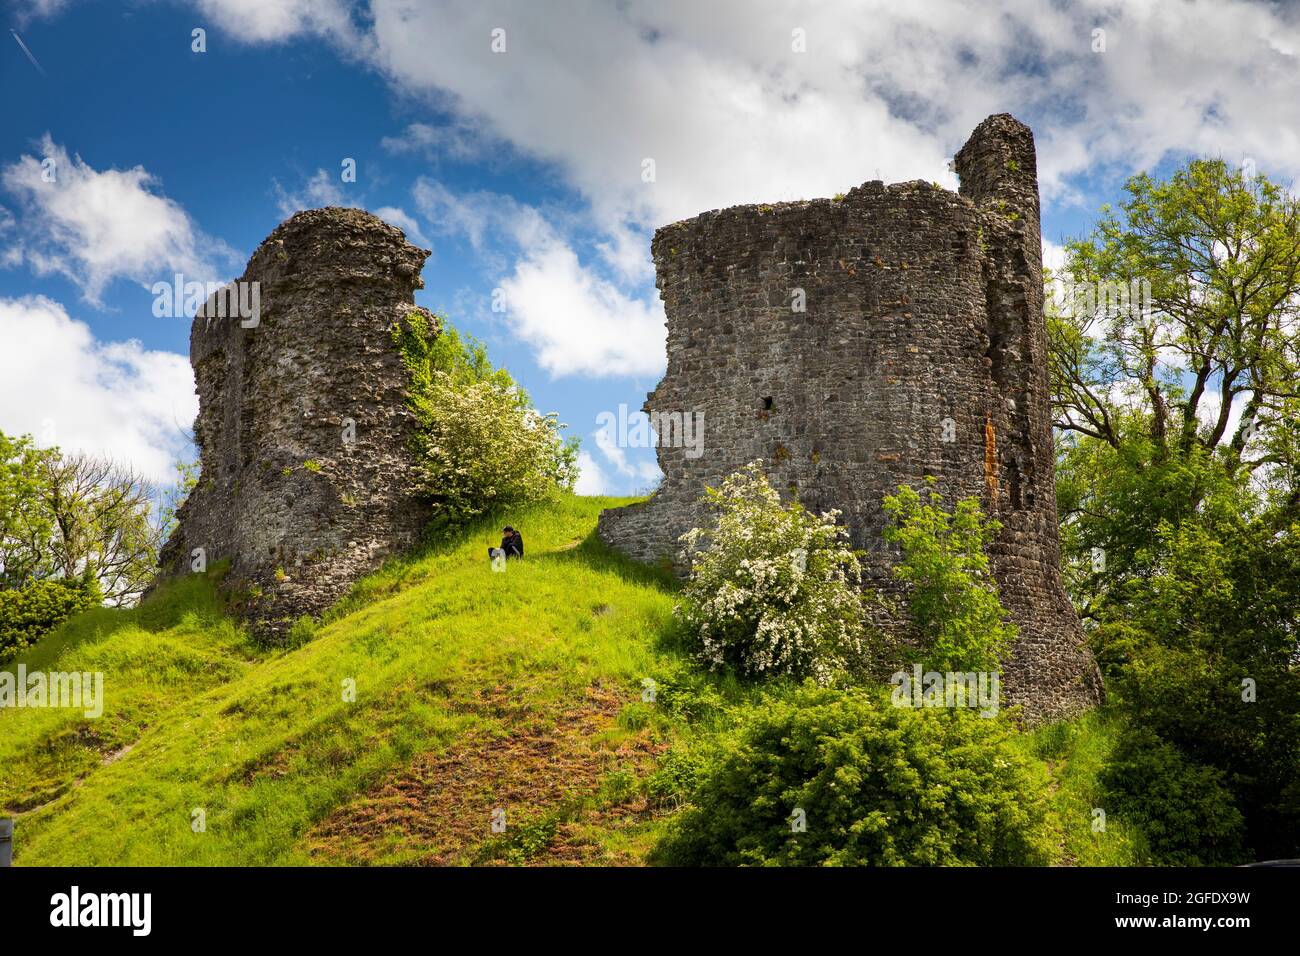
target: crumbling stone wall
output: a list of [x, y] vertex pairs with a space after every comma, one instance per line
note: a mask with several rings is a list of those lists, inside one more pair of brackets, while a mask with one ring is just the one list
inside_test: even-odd
[[[1097, 702], [1101, 684], [1061, 581], [1049, 402], [1035, 149], [1031, 131], [1007, 114], [986, 118], [956, 157], [960, 194], [924, 182], [863, 184], [839, 198], [715, 210], [659, 229], [651, 245], [668, 322], [666, 376], [644, 403], [646, 412], [703, 413], [703, 455], [660, 444], [657, 454], [665, 479], [646, 503], [602, 513], [598, 532], [605, 541], [644, 561], [675, 560], [680, 535], [705, 519], [698, 499], [731, 471], [761, 458], [775, 487], [815, 510], [839, 509], [854, 546], [866, 550], [868, 585], [888, 596], [900, 593], [883, 533], [882, 499], [903, 483], [920, 488], [926, 475], [934, 475], [948, 505], [972, 495], [1004, 526], [990, 552], [1002, 599], [1021, 633], [1003, 675], [1003, 696], [1034, 720], [1075, 713]], [[902, 621], [883, 619], [883, 627], [903, 629]], [[801, 289], [806, 312], [794, 309]]]
[[297, 213], [274, 230], [253, 255], [238, 283], [259, 283], [261, 309], [256, 323], [219, 315], [215, 296], [193, 320], [190, 353], [201, 407], [194, 431], [201, 458], [199, 484], [179, 511], [179, 526], [162, 551], [161, 564], [165, 573], [189, 573], [198, 548], [207, 562], [230, 561], [225, 587], [260, 632], [277, 635], [302, 614], [319, 615], [360, 576], [376, 568], [384, 558], [417, 544], [426, 519], [408, 443], [415, 422], [406, 402], [408, 375], [390, 334], [396, 322], [416, 309], [413, 298], [428, 251], [409, 244], [400, 230], [359, 209], [327, 208]]

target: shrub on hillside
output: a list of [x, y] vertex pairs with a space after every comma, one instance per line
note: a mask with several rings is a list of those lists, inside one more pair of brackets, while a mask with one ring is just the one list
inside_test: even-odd
[[577, 476], [577, 443], [563, 440], [556, 414], [540, 414], [504, 369], [493, 369], [482, 344], [463, 339], [444, 321], [440, 330], [432, 328], [423, 314], [414, 312], [394, 330], [394, 337], [411, 377], [410, 403], [418, 422], [415, 444], [424, 486], [432, 505], [434, 526], [455, 526], [499, 507], [544, 499], [558, 490], [571, 490]]
[[1243, 842], [1258, 859], [1295, 858], [1300, 851], [1300, 703], [1300, 669], [1296, 665], [1296, 636], [1300, 631], [1300, 524], [1280, 529], [1263, 520], [1238, 514], [1234, 503], [1211, 494], [1203, 514], [1178, 526], [1163, 523], [1140, 556], [1141, 573], [1112, 586], [1093, 640], [1112, 669], [1109, 681], [1115, 703], [1130, 725], [1151, 731], [1164, 743], [1177, 748], [1190, 766], [1215, 768], [1246, 823]]
[[928, 502], [910, 488], [901, 485], [897, 495], [886, 497], [883, 508], [891, 523], [884, 532], [885, 540], [898, 546], [902, 554], [892, 572], [909, 585], [906, 604], [922, 645], [916, 655], [926, 671], [996, 671], [1016, 635], [1016, 627], [1007, 621], [989, 565], [986, 548], [1001, 527], [997, 520], [985, 520], [975, 498], [963, 499], [951, 513], [942, 508], [942, 496], [934, 489], [935, 479], [928, 478]]
[[95, 579], [51, 579], [31, 582], [23, 588], [0, 591], [0, 663], [8, 660], [76, 613], [100, 605], [103, 596]]
[[711, 527], [694, 529], [681, 536], [692, 568], [677, 613], [686, 626], [694, 652], [709, 668], [731, 668], [742, 675], [805, 675], [825, 684], [835, 673], [858, 664], [863, 652], [863, 602], [859, 586], [861, 572], [858, 555], [846, 545], [847, 533], [835, 524], [836, 511], [815, 515], [794, 502], [785, 507], [761, 470], [761, 462], [754, 462], [725, 479], [720, 489], [707, 489], [706, 500], [717, 516]]
[[1030, 774], [1024, 757], [1009, 746], [1011, 730], [1005, 720], [981, 718], [963, 710], [894, 708], [881, 693], [809, 688], [771, 706], [742, 730], [739, 741], [694, 791], [693, 805], [678, 818], [655, 852], [656, 861], [673, 865], [1043, 865], [1049, 860], [1042, 789]]
[[1138, 827], [1147, 841], [1154, 864], [1178, 866], [1233, 865], [1248, 859], [1243, 844], [1245, 825], [1221, 770], [1189, 761], [1177, 747], [1162, 741], [1147, 728], [1129, 730], [1119, 741], [1099, 779], [1104, 795], [1106, 809]]

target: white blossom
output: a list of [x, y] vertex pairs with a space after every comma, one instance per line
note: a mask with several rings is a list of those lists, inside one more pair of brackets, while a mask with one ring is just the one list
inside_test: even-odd
[[699, 657], [710, 667], [732, 666], [747, 675], [790, 674], [826, 683], [862, 654], [863, 618], [860, 557], [847, 546], [847, 532], [835, 524], [838, 510], [815, 515], [794, 504], [785, 507], [761, 471], [761, 462], [754, 462], [725, 479], [720, 489], [710, 489], [706, 500], [716, 512], [716, 520], [709, 528], [695, 528], [682, 535], [683, 557], [691, 562], [691, 573], [682, 604], [675, 609], [697, 638]]

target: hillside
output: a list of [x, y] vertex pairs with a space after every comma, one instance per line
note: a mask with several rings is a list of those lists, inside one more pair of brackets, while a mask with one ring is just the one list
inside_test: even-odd
[[[261, 649], [220, 611], [211, 580], [197, 576], [174, 584], [134, 611], [97, 610], [74, 619], [19, 659], [30, 669], [104, 672], [106, 702], [101, 720], [58, 709], [0, 710], [0, 812], [16, 815], [15, 864], [190, 865], [557, 863], [643, 863], [707, 753], [721, 745], [742, 713], [782, 687], [754, 688], [699, 673], [671, 646], [673, 581], [610, 553], [593, 535], [598, 512], [624, 500], [567, 497], [507, 516], [525, 531], [529, 557], [503, 574], [491, 574], [484, 554], [500, 516], [482, 522], [453, 543], [389, 566], [361, 582], [318, 629], [295, 628], [296, 648]], [[1127, 862], [1135, 852], [1120, 826], [1101, 842], [1088, 830], [1089, 795], [1109, 737], [1096, 716], [1022, 738], [1051, 790], [1062, 863]], [[645, 678], [655, 680], [656, 701], [641, 701]], [[493, 832], [493, 813], [505, 809], [505, 832]], [[355, 682], [355, 702], [344, 700], [348, 680]]]

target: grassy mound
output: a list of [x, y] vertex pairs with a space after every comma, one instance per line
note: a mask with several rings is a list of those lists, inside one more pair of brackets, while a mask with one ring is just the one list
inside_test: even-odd
[[[748, 684], [700, 673], [671, 640], [676, 582], [612, 554], [594, 538], [596, 516], [626, 500], [565, 496], [555, 502], [488, 518], [430, 553], [393, 563], [358, 584], [314, 633], [299, 627], [300, 646], [275, 650], [260, 647], [222, 613], [211, 574], [176, 581], [135, 611], [95, 610], [70, 621], [18, 659], [29, 669], [104, 673], [104, 716], [57, 708], [0, 710], [0, 814], [15, 815], [16, 865], [191, 865], [554, 863], [640, 863], [651, 855], [668, 822], [690, 799], [705, 764], [729, 747], [746, 714], [798, 692], [793, 683]], [[1131, 862], [1136, 851], [1112, 819], [1108, 834], [1090, 832], [1096, 773], [1110, 739], [1104, 721], [1090, 719], [1018, 739], [1050, 787], [1059, 863]], [[524, 530], [529, 558], [492, 574], [485, 553], [506, 520]], [[642, 701], [646, 678], [654, 679], [655, 701]]]

